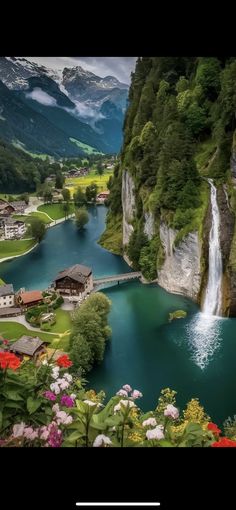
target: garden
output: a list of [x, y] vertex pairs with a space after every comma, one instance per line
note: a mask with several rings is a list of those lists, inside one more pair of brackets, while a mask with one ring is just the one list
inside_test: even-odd
[[162, 390], [155, 409], [143, 414], [140, 404], [143, 394], [126, 383], [107, 403], [104, 391], [97, 392], [85, 389], [85, 381], [80, 370], [75, 370], [72, 362], [67, 354], [54, 353], [47, 359], [45, 358], [37, 368], [33, 360], [22, 361], [14, 354], [8, 351], [8, 340], [2, 340], [0, 356], [0, 447], [160, 447], [236, 447], [236, 420], [227, 419], [222, 431], [207, 415], [197, 399], [192, 399], [181, 413], [176, 404], [176, 392], [168, 388]]
[[44, 299], [42, 304], [29, 308], [25, 314], [25, 318], [31, 326], [39, 328], [44, 331], [50, 331], [52, 326], [56, 324], [57, 317], [54, 311], [61, 306], [64, 300], [63, 300], [62, 296], [58, 295], [56, 292], [52, 291], [53, 292], [43, 292], [43, 297]]

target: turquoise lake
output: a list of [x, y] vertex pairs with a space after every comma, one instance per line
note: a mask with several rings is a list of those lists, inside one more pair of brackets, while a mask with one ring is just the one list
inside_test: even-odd
[[[143, 392], [143, 397], [139, 402], [141, 409], [146, 410], [155, 407], [161, 388], [169, 387], [177, 391], [177, 405], [182, 409], [190, 398], [197, 397], [213, 420], [221, 424], [230, 415], [236, 414], [236, 319], [224, 319], [204, 316], [200, 312], [198, 306], [190, 300], [181, 296], [168, 293], [157, 285], [143, 285], [137, 281], [106, 288], [104, 292], [113, 301], [109, 321], [113, 332], [111, 341], [107, 346], [104, 362], [87, 375], [90, 385], [97, 390], [104, 389], [108, 397], [112, 395], [124, 384], [128, 383]], [[78, 232], [73, 221], [69, 220], [48, 230], [45, 239], [36, 249], [28, 255], [0, 264], [0, 276], [8, 283], [13, 283], [16, 290], [23, 286], [29, 289], [43, 289], [51, 283], [58, 271], [76, 263], [84, 264], [92, 267], [94, 276], [97, 277], [131, 271], [128, 266], [121, 257], [112, 254], [96, 244], [105, 226], [106, 209], [103, 205], [89, 209], [90, 220], [84, 232]], [[169, 313], [177, 309], [187, 310], [187, 318], [170, 322], [168, 320]]]

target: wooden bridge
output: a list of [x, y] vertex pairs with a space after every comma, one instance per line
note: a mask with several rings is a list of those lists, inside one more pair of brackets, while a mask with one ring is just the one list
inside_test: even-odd
[[109, 276], [93, 280], [94, 288], [95, 291], [97, 287], [104, 284], [110, 283], [117, 282], [118, 284], [123, 281], [128, 281], [138, 279], [140, 279], [142, 274], [141, 272], [131, 272], [127, 273], [119, 274], [113, 276]]

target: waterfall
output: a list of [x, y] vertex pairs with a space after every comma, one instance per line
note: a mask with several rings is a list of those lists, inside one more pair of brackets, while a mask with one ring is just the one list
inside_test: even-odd
[[212, 223], [209, 238], [209, 262], [208, 279], [203, 307], [203, 313], [209, 315], [220, 315], [222, 302], [222, 259], [220, 243], [220, 218], [219, 209], [217, 203], [217, 191], [211, 179], [208, 179], [211, 189], [211, 199], [212, 219]]

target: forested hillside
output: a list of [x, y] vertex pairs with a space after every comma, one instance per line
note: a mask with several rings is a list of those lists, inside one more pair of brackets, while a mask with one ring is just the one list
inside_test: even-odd
[[[148, 279], [155, 279], [165, 260], [189, 233], [197, 233], [201, 245], [204, 237], [203, 227], [208, 207], [209, 187], [205, 178], [213, 178], [218, 186], [227, 183], [227, 191], [233, 207], [233, 198], [234, 192], [230, 167], [231, 156], [234, 163], [234, 151], [233, 144], [235, 125], [236, 97], [236, 58], [155, 57], [149, 58], [145, 57], [137, 60], [129, 93], [129, 104], [124, 125], [124, 141], [119, 164], [116, 169], [114, 177], [110, 184], [110, 209], [107, 222], [107, 229], [102, 238], [102, 244], [116, 252], [125, 252], [135, 269], [141, 269]], [[204, 267], [203, 253], [200, 266]]]

